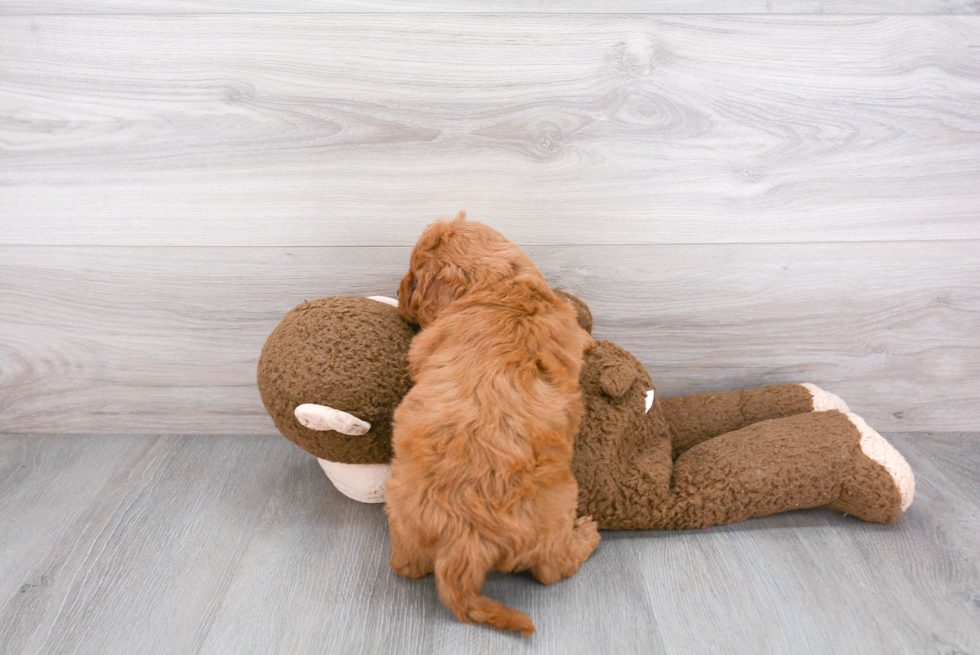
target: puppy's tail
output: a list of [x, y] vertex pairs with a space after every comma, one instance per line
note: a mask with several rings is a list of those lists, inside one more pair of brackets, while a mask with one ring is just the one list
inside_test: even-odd
[[528, 637], [535, 632], [534, 624], [526, 615], [480, 594], [480, 589], [491, 564], [481, 561], [479, 543], [466, 538], [462, 538], [440, 554], [435, 563], [434, 570], [440, 600], [456, 615], [460, 621], [467, 623], [479, 623], [502, 629], [519, 632]]

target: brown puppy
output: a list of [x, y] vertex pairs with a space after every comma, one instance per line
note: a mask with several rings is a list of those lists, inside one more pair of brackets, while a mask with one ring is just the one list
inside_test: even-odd
[[434, 571], [440, 598], [459, 619], [532, 634], [535, 628], [527, 616], [479, 594], [487, 572], [529, 570], [538, 581], [548, 585], [573, 574], [600, 542], [596, 526], [587, 516], [576, 520], [577, 485], [570, 468], [573, 442], [583, 410], [578, 383], [583, 352], [594, 342], [579, 326], [572, 306], [555, 295], [529, 259], [514, 245], [490, 227], [466, 220], [463, 212], [451, 222], [436, 221], [425, 230], [412, 252], [410, 270], [401, 283], [398, 308], [406, 319], [424, 328], [414, 339], [409, 353], [410, 371], [415, 384], [394, 414], [392, 475], [387, 483], [386, 505], [392, 541], [392, 569], [413, 579]]

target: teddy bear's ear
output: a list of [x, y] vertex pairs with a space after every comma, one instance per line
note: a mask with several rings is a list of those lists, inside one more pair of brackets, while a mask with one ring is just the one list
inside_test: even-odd
[[558, 289], [553, 289], [554, 293], [561, 298], [571, 303], [575, 310], [580, 327], [590, 334], [592, 333], [593, 321], [591, 313], [586, 303], [572, 294]]
[[617, 398], [622, 396], [626, 393], [639, 381], [646, 383], [646, 389], [650, 388], [648, 377], [639, 362], [627, 351], [609, 341], [600, 341], [589, 351], [588, 358], [599, 367], [599, 385], [603, 392], [611, 397]]
[[600, 386], [607, 395], [614, 397], [620, 397], [629, 390], [638, 377], [634, 366], [624, 363], [619, 362], [605, 368], [600, 377]]

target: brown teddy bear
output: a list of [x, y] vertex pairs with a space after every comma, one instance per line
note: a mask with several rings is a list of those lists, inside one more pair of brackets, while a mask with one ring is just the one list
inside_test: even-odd
[[[915, 477], [903, 457], [836, 396], [809, 384], [783, 384], [756, 389], [659, 398], [645, 369], [630, 353], [610, 342], [600, 341], [585, 356], [581, 377], [585, 411], [576, 440], [573, 469], [580, 488], [579, 514], [589, 515], [604, 529], [700, 528], [801, 508], [828, 506], [869, 521], [892, 522], [912, 503]], [[391, 452], [391, 419], [395, 408], [410, 388], [407, 355], [414, 329], [401, 318], [391, 298], [330, 297], [304, 303], [290, 312], [268, 338], [259, 361], [258, 382], [263, 402], [281, 433], [318, 458], [323, 469], [340, 491], [361, 502], [383, 502]], [[591, 332], [592, 320], [586, 304], [569, 294], [562, 294], [576, 307], [582, 327]]]

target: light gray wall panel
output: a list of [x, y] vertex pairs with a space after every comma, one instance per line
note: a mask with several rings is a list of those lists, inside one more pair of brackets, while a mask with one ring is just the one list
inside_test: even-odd
[[[541, 5], [559, 16], [464, 15], [477, 5], [461, 3], [458, 14], [0, 16], [0, 366], [0, 429], [46, 432], [152, 430], [195, 433], [271, 431], [252, 381], [261, 342], [285, 311], [306, 297], [392, 292], [423, 224], [463, 207], [529, 249], [553, 282], [587, 297], [597, 314], [600, 333], [628, 347], [649, 367], [663, 393], [693, 392], [806, 379], [838, 391], [881, 430], [973, 429], [978, 418], [977, 292], [980, 198], [980, 16], [699, 16], [573, 15], [596, 9], [586, 4]], [[973, 10], [976, 4], [904, 4], [905, 11]], [[225, 11], [222, 3], [181, 3], [172, 12]], [[833, 13], [864, 4], [816, 3], [810, 9]], [[250, 4], [236, 10], [271, 11], [272, 5]], [[780, 12], [810, 10], [797, 3], [777, 7]], [[126, 12], [123, 2], [91, 7]], [[340, 3], [307, 8], [335, 12]]]
[[[565, 247], [526, 248], [552, 284], [585, 298], [596, 315], [595, 336], [613, 340], [633, 352], [647, 367], [662, 394], [741, 388], [788, 381], [810, 381], [839, 393], [878, 430], [965, 429], [977, 424], [976, 399], [980, 394], [980, 241], [967, 242]], [[266, 336], [288, 310], [303, 300], [328, 295], [393, 295], [407, 264], [408, 248], [78, 248], [0, 247], [0, 397], [0, 431], [73, 432], [131, 432], [135, 426], [154, 432], [227, 433], [271, 432], [273, 428], [260, 403], [254, 380], [256, 360]]]
[[745, 13], [802, 14], [980, 14], [980, 8], [975, 0], [778, 0], [728, 0], [721, 2], [714, 0], [551, 0], [544, 1], [510, 0], [238, 0], [103, 0], [81, 3], [62, 0], [6, 0], [0, 4], [0, 14], [86, 14], [109, 13], [161, 14], [206, 13], [285, 13], [289, 12], [324, 13], [367, 13], [384, 12], [407, 13], [445, 12], [454, 13], [530, 13], [559, 14], [566, 13], [741, 14]]
[[980, 238], [980, 17], [594, 16], [246, 15], [238, 16], [7, 17], [0, 20], [0, 141], [5, 147], [0, 163], [0, 243], [47, 245], [411, 245], [420, 223], [464, 207], [523, 244], [577, 244], [919, 240]]

